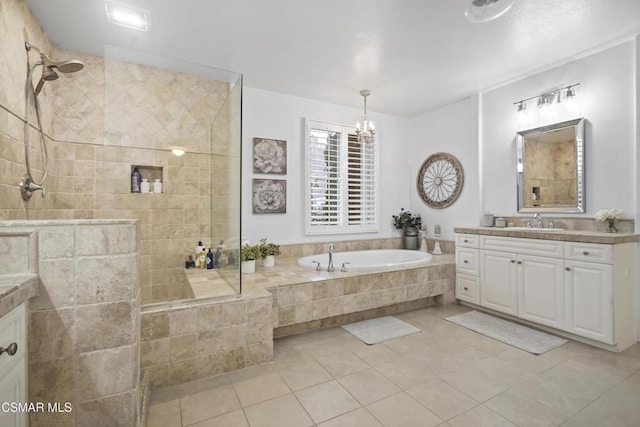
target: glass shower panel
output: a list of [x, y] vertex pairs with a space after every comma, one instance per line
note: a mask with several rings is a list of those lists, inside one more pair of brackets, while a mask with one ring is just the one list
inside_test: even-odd
[[[231, 129], [232, 123], [238, 127], [242, 117], [231, 119], [230, 111], [240, 111], [240, 107], [230, 105], [235, 88], [241, 92], [242, 80], [239, 74], [200, 65], [106, 45], [104, 59], [104, 143], [99, 182], [102, 193], [102, 215], [108, 218], [133, 218], [139, 221], [140, 292], [142, 304], [237, 295], [240, 291], [238, 266], [226, 263], [234, 260], [232, 242], [239, 240], [239, 227], [229, 221], [233, 200], [239, 200], [239, 185], [234, 186], [230, 171], [239, 171], [239, 156], [234, 156], [240, 141], [231, 142], [237, 131]], [[191, 255], [196, 260], [196, 248], [200, 242], [215, 253], [222, 240], [224, 246], [218, 259], [226, 267], [218, 269], [185, 269], [185, 263]], [[141, 193], [131, 179], [135, 169], [149, 183], [150, 193]]]

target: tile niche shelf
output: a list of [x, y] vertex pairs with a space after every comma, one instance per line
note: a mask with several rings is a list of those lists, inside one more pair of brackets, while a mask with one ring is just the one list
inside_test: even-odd
[[162, 192], [164, 192], [163, 166], [137, 165], [133, 164], [131, 167], [130, 176], [132, 175], [135, 168], [137, 168], [141, 176], [141, 179], [148, 179], [150, 186], [150, 190], [148, 194], [154, 194], [153, 188], [155, 179], [159, 179], [163, 184]]

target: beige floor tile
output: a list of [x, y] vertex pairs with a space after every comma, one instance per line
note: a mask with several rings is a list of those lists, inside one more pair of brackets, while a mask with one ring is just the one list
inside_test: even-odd
[[493, 355], [478, 348], [463, 341], [464, 342], [459, 342], [449, 343], [445, 345], [439, 346], [437, 348], [440, 354], [450, 360], [452, 359], [461, 364], [468, 366], [474, 363], [491, 357]]
[[611, 408], [617, 413], [628, 416], [628, 418], [637, 420], [640, 425], [640, 384], [632, 381], [627, 381], [615, 387], [604, 394], [600, 399], [603, 404]]
[[274, 345], [274, 358], [272, 365], [277, 371], [301, 364], [305, 364], [311, 361], [315, 360], [312, 355], [295, 347], [280, 349], [276, 342]]
[[498, 381], [510, 387], [514, 386], [525, 381], [531, 377], [533, 373], [522, 369], [518, 366], [512, 363], [496, 357], [492, 357], [477, 362], [472, 365], [472, 368], [488, 376], [488, 377]]
[[401, 355], [395, 352], [383, 344], [379, 344], [368, 346], [353, 350], [353, 352], [371, 366], [375, 366], [394, 361], [402, 357]]
[[518, 427], [500, 415], [483, 405], [479, 405], [470, 410], [459, 415], [447, 421], [453, 427]]
[[332, 380], [333, 376], [317, 362], [314, 360], [309, 360], [303, 364], [296, 364], [279, 371], [280, 375], [292, 390], [295, 391]]
[[453, 373], [448, 373], [438, 376], [443, 380], [458, 390], [466, 394], [478, 402], [483, 402], [503, 392], [509, 388], [506, 385], [498, 380], [490, 378], [484, 374], [472, 368], [466, 368]]
[[243, 407], [245, 407], [290, 393], [290, 389], [277, 372], [274, 372], [234, 382], [233, 386]]
[[447, 420], [478, 405], [476, 401], [439, 379], [434, 380], [418, 385], [407, 390], [406, 392], [443, 420]]
[[360, 407], [360, 405], [336, 380], [310, 387], [296, 392], [295, 393], [302, 405], [311, 416], [315, 423], [319, 423], [330, 419]]
[[230, 372], [228, 375], [230, 376], [232, 382], [236, 383], [245, 380], [269, 374], [276, 372], [271, 363], [266, 363], [264, 364], [256, 365]]
[[619, 412], [599, 399], [587, 407], [571, 418], [566, 422], [562, 424], [562, 427], [636, 427], [640, 424], [638, 418], [632, 417], [627, 414]]
[[398, 387], [391, 382], [385, 377], [373, 368], [371, 368], [339, 379], [340, 384], [363, 405], [366, 405], [401, 391]]
[[332, 419], [318, 425], [322, 427], [383, 427], [364, 407]]
[[150, 404], [148, 410], [147, 427], [172, 427], [181, 426], [181, 412], [179, 399], [165, 401], [160, 403]]
[[594, 400], [593, 396], [585, 396], [570, 390], [566, 393], [561, 392], [555, 384], [541, 377], [534, 377], [518, 385], [512, 389], [521, 394], [537, 401], [569, 417], [583, 409]]
[[599, 352], [590, 352], [576, 356], [565, 362], [569, 366], [578, 370], [596, 370], [602, 372], [603, 374], [615, 377], [620, 380], [624, 380], [636, 372], [640, 369], [640, 359], [602, 350]]
[[180, 398], [180, 404], [182, 411], [182, 420], [184, 426], [189, 425], [239, 409], [241, 406], [232, 385], [224, 385], [209, 390], [184, 396]]
[[180, 396], [177, 385], [172, 387], [169, 387], [161, 389], [154, 390], [150, 393], [149, 398], [149, 404], [152, 405], [159, 403], [162, 403], [179, 399]]
[[541, 373], [555, 366], [560, 362], [551, 358], [546, 357], [544, 355], [535, 355], [512, 347], [507, 350], [496, 355], [497, 358], [511, 363], [517, 366], [518, 368], [537, 374]]
[[510, 390], [495, 397], [485, 403], [486, 406], [521, 427], [536, 426], [557, 426], [567, 419], [566, 416], [542, 404], [519, 393]]
[[427, 427], [436, 426], [444, 421], [442, 420], [415, 400], [410, 396], [403, 392], [373, 403], [366, 407], [374, 416], [379, 421], [386, 427], [414, 426]]
[[293, 394], [289, 394], [270, 400], [245, 408], [245, 412], [251, 427], [271, 427], [275, 426], [282, 427], [299, 427], [312, 426], [314, 423]]
[[416, 385], [430, 380], [436, 377], [431, 364], [421, 359], [410, 357], [403, 357], [395, 361], [377, 366], [374, 368], [395, 384], [402, 389], [407, 389]]
[[231, 385], [230, 374], [224, 374], [194, 381], [175, 386], [181, 398], [189, 395], [196, 394], [226, 385]]
[[637, 343], [628, 348], [623, 352], [621, 354], [626, 356], [633, 357], [637, 359], [640, 359], [640, 343]]
[[556, 394], [564, 395], [579, 398], [594, 400], [600, 396], [607, 390], [615, 385], [615, 378], [607, 375], [602, 375], [596, 371], [592, 371], [592, 375], [585, 375], [585, 372], [577, 371], [569, 367], [563, 361], [563, 363], [538, 375], [540, 379], [550, 384], [550, 388], [552, 388]]
[[318, 356], [315, 359], [328, 371], [336, 378], [339, 378], [371, 367], [368, 364], [358, 357], [351, 351], [340, 351], [324, 355]]
[[250, 427], [247, 421], [243, 410], [240, 409], [217, 417], [208, 419], [198, 423], [190, 425], [189, 427]]

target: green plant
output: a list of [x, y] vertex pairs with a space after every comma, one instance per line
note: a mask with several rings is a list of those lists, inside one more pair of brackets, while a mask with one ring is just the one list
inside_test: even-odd
[[397, 229], [407, 230], [409, 228], [415, 228], [419, 230], [421, 228], [422, 222], [420, 214], [414, 215], [407, 211], [405, 211], [402, 207], [398, 215], [392, 215], [394, 227]]
[[268, 243], [266, 238], [262, 238], [257, 246], [259, 250], [261, 258], [271, 255], [275, 256], [280, 255], [280, 246], [274, 243]]
[[241, 259], [243, 262], [248, 261], [255, 260], [260, 258], [260, 251], [258, 245], [252, 245], [246, 244], [241, 247]]

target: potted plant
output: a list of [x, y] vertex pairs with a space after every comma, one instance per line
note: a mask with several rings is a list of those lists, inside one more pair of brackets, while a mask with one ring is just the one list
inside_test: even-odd
[[280, 255], [280, 246], [274, 243], [268, 242], [266, 238], [261, 238], [258, 247], [260, 256], [263, 260], [263, 267], [273, 267], [275, 264], [275, 256]]
[[255, 272], [255, 261], [259, 258], [260, 252], [257, 245], [253, 246], [248, 244], [246, 244], [241, 247], [241, 272], [245, 274], [250, 274]]
[[415, 215], [411, 214], [409, 210], [405, 211], [402, 207], [398, 215], [392, 215], [394, 228], [403, 230], [404, 240], [404, 248], [407, 249], [418, 250], [418, 232], [423, 224], [419, 214]]

